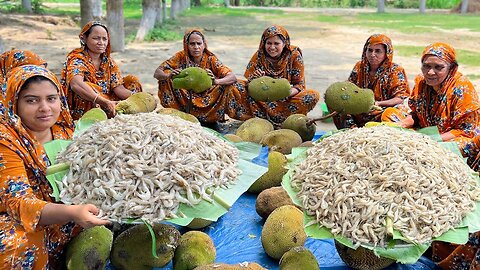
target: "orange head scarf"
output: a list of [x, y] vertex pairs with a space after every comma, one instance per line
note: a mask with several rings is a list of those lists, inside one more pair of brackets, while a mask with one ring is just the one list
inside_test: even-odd
[[[201, 36], [205, 47], [203, 53], [207, 55], [207, 56], [211, 56], [214, 54], [208, 50], [207, 42], [205, 37], [201, 30], [197, 28], [192, 28], [194, 29], [189, 29], [185, 32], [183, 40], [183, 49], [186, 59], [185, 58], [186, 63], [192, 62], [190, 58], [190, 54], [189, 52], [188, 45], [189, 39], [192, 34], [196, 34]], [[207, 59], [202, 59], [202, 62], [206, 60]]]
[[47, 65], [46, 61], [36, 54], [30, 51], [26, 50], [11, 50], [7, 51], [0, 55], [0, 87], [2, 83], [3, 84], [7, 74], [9, 71], [16, 67], [24, 65]]
[[100, 26], [104, 28], [107, 32], [108, 40], [108, 42], [105, 53], [106, 56], [109, 57], [111, 53], [111, 42], [110, 35], [108, 29], [106, 25], [98, 21], [92, 21], [88, 23], [87, 23], [82, 29], [79, 35], [81, 45], [84, 50], [89, 48], [86, 45], [85, 39], [88, 37], [87, 33], [90, 34], [90, 30], [95, 26]]
[[422, 54], [422, 58], [421, 59], [422, 63], [427, 56], [432, 55], [437, 57], [443, 60], [449, 64], [450, 66], [449, 74], [445, 80], [445, 82], [450, 78], [457, 72], [458, 68], [458, 64], [456, 60], [456, 53], [454, 48], [448, 44], [440, 42], [436, 42], [425, 47]]
[[[393, 47], [391, 39], [385, 35], [381, 34], [375, 34], [370, 36], [364, 44], [361, 62], [361, 65], [358, 72], [358, 78], [359, 82], [358, 85], [365, 85], [368, 80], [367, 76], [370, 70], [370, 66], [367, 57], [367, 53], [368, 47], [373, 45], [382, 44], [385, 46], [386, 53], [386, 57], [379, 68], [381, 70], [384, 72], [389, 72], [393, 64]], [[381, 73], [379, 77], [383, 77]]]
[[[262, 64], [265, 69], [266, 74], [272, 74], [277, 75], [281, 73], [286, 69], [291, 52], [297, 47], [291, 46], [290, 41], [290, 37], [287, 31], [284, 27], [277, 25], [272, 25], [264, 30], [261, 39], [258, 51], [257, 50], [258, 58]], [[266, 41], [270, 38], [276, 36], [278, 36], [284, 41], [285, 45], [277, 63], [272, 69], [270, 62], [266, 59], [270, 57], [265, 48]]]
[[18, 153], [24, 161], [26, 165], [34, 169], [46, 170], [48, 160], [40, 143], [33, 138], [23, 126], [20, 118], [17, 114], [17, 103], [19, 94], [25, 82], [30, 78], [37, 76], [41, 76], [50, 80], [57, 88], [62, 107], [60, 115], [57, 121], [52, 128], [52, 132], [54, 139], [67, 139], [72, 135], [74, 127], [73, 122], [66, 104], [66, 100], [59, 81], [53, 73], [42, 67], [31, 65], [26, 65], [15, 68], [11, 71], [6, 83], [6, 93], [1, 97], [0, 104], [1, 125], [0, 132], [0, 142]]

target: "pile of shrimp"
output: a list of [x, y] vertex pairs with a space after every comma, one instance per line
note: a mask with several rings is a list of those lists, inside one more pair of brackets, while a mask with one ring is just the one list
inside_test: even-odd
[[291, 185], [299, 191], [298, 195], [307, 214], [316, 218], [313, 222], [330, 229], [335, 236], [339, 234], [352, 240], [356, 245], [363, 244], [384, 246], [387, 238], [387, 216], [393, 223], [393, 228], [401, 232], [408, 242], [425, 243], [458, 225], [465, 216], [474, 209], [477, 200], [480, 200], [480, 189], [477, 177], [460, 156], [441, 147], [438, 143], [419, 133], [411, 132], [385, 126], [368, 128], [359, 128], [337, 133], [315, 144], [307, 153], [307, 158], [294, 168]]
[[214, 189], [221, 187], [225, 188], [236, 180], [241, 171], [237, 167], [239, 155], [238, 149], [221, 139], [206, 131], [198, 124], [189, 122], [173, 116], [151, 113], [129, 115], [119, 115], [112, 119], [97, 123], [73, 139], [68, 148], [57, 157], [58, 162], [66, 162], [70, 164], [70, 169], [59, 185], [61, 192], [60, 197], [63, 202], [69, 204], [81, 204], [92, 203], [100, 209], [100, 216], [121, 222], [124, 218], [142, 218], [151, 222], [156, 222], [169, 218], [178, 217], [177, 212], [180, 202], [192, 206], [198, 204], [204, 199], [211, 202]]

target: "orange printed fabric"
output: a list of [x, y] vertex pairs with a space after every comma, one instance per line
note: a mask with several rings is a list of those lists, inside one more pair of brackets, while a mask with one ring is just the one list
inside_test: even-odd
[[7, 81], [6, 95], [2, 96], [0, 107], [2, 117], [0, 127], [0, 265], [0, 269], [46, 269], [49, 261], [58, 259], [64, 244], [70, 239], [74, 229], [79, 230], [71, 223], [60, 226], [39, 226], [38, 224], [43, 207], [48, 203], [52, 202], [50, 195], [52, 190], [45, 176], [46, 171], [49, 161], [42, 146], [22, 125], [21, 119], [16, 114], [16, 107], [19, 91], [26, 80], [34, 76], [43, 76], [49, 79], [57, 86], [62, 103], [62, 109], [59, 119], [52, 128], [52, 133], [55, 139], [67, 139], [72, 136], [74, 127], [61, 86], [54, 74], [41, 67], [29, 65], [25, 65], [12, 70]]
[[[405, 71], [402, 67], [393, 62], [393, 46], [390, 38], [382, 34], [375, 34], [368, 38], [364, 46], [361, 61], [356, 63], [350, 75], [348, 80], [353, 83], [362, 88], [367, 88], [374, 91], [374, 97], [376, 101], [383, 101], [398, 97], [403, 99], [408, 97], [410, 92]], [[369, 77], [370, 67], [367, 58], [367, 50], [370, 45], [383, 44], [386, 49], [386, 58], [376, 72], [373, 78]]]
[[466, 244], [462, 245], [440, 242], [432, 242], [432, 260], [438, 264], [442, 269], [463, 270], [480, 270], [480, 231], [475, 233], [470, 233], [468, 241]]
[[[250, 108], [247, 110], [252, 112], [252, 117], [259, 117], [269, 119], [274, 122], [279, 123], [283, 122], [289, 115], [297, 113], [306, 114], [314, 108], [320, 97], [319, 93], [315, 90], [310, 89], [306, 89], [304, 70], [304, 63], [301, 49], [290, 44], [290, 38], [288, 32], [284, 27], [278, 25], [274, 25], [269, 27], [263, 32], [258, 50], [252, 57], [246, 68], [244, 75], [249, 82], [253, 79], [255, 70], [261, 70], [265, 72], [265, 76], [269, 76], [273, 78], [284, 78], [288, 80], [292, 87], [296, 88], [300, 91], [297, 95], [273, 102], [256, 102], [250, 97], [247, 98]], [[277, 35], [282, 37], [285, 43], [285, 48], [277, 61], [271, 61], [265, 49], [265, 44], [268, 39]]]
[[[94, 91], [103, 97], [110, 100], [118, 100], [118, 98], [112, 90], [119, 85], [123, 85], [132, 92], [142, 92], [142, 87], [137, 77], [130, 75], [126, 81], [122, 76], [118, 66], [110, 55], [111, 53], [110, 35], [107, 30], [108, 36], [108, 44], [105, 52], [102, 57], [99, 69], [97, 70], [93, 63], [92, 59], [87, 51], [86, 45], [81, 40], [81, 47], [73, 50], [67, 55], [67, 59], [61, 73], [61, 81], [67, 96], [68, 102], [73, 119], [77, 120], [87, 111], [93, 108], [93, 103], [82, 98], [70, 88], [70, 83], [74, 76], [78, 75], [83, 77], [84, 82], [88, 84]], [[79, 36], [81, 37], [92, 27], [98, 25], [105, 26], [99, 22], [93, 21], [84, 26]]]
[[426, 47], [423, 54], [422, 61], [426, 55], [435, 55], [446, 61], [451, 65], [450, 71], [438, 92], [430, 86], [426, 84], [424, 77], [420, 75], [415, 78], [415, 85], [409, 100], [409, 105], [412, 110], [412, 115], [416, 122], [420, 127], [437, 126], [440, 133], [450, 132], [456, 137], [455, 139], [460, 145], [461, 150], [467, 140], [475, 135], [480, 134], [479, 121], [480, 105], [477, 93], [472, 83], [458, 71], [458, 66], [456, 62], [455, 51], [448, 44], [440, 43], [436, 43]]
[[[159, 88], [158, 95], [162, 106], [168, 108], [173, 108], [190, 113], [197, 117], [202, 122], [210, 122], [223, 121], [225, 114], [225, 106], [227, 103], [228, 92], [233, 91], [239, 91], [235, 88], [243, 86], [236, 83], [227, 86], [223, 85], [214, 85], [209, 89], [201, 93], [191, 92], [191, 98], [189, 91], [185, 89], [174, 89], [171, 78], [166, 80], [159, 80]], [[218, 59], [216, 55], [211, 52], [207, 49], [207, 41], [199, 29], [193, 29], [185, 33], [183, 41], [183, 51], [179, 51], [171, 58], [161, 63], [160, 67], [166, 74], [170, 74], [172, 70], [179, 69], [184, 69], [190, 67], [198, 67], [211, 70], [215, 77], [222, 78], [232, 71]], [[188, 38], [193, 32], [202, 36], [204, 41], [205, 47], [201, 61], [198, 65], [190, 58], [188, 50]]]
[[6, 76], [9, 71], [16, 67], [24, 65], [47, 65], [46, 61], [36, 54], [30, 51], [26, 50], [11, 50], [7, 51], [0, 55], [0, 87], [6, 80]]

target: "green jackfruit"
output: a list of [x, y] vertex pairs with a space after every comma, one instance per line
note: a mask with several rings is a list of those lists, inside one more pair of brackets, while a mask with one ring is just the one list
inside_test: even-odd
[[224, 137], [230, 141], [233, 142], [242, 142], [243, 140], [242, 138], [237, 135], [233, 134], [225, 134]]
[[326, 104], [328, 108], [331, 112], [335, 111], [341, 113], [356, 115], [356, 114], [367, 113], [377, 106], [374, 106], [375, 100], [373, 91], [369, 89], [363, 89], [350, 82], [346, 81], [344, 82], [338, 82], [334, 83], [328, 87], [325, 93], [324, 99]]
[[116, 269], [121, 270], [128, 270], [132, 269], [141, 270], [150, 270], [154, 267], [162, 267], [169, 263], [172, 259], [181, 235], [177, 229], [170, 225], [156, 223], [152, 226], [156, 237], [156, 251], [158, 258], [153, 257], [151, 248], [151, 244], [152, 239], [149, 230], [145, 224], [139, 224], [128, 229], [121, 233], [115, 240], [113, 244], [113, 248], [111, 254], [111, 262]]
[[197, 67], [190, 67], [185, 69], [184, 69], [177, 75], [173, 77], [173, 87], [176, 89], [185, 89], [194, 91], [196, 93], [201, 93], [209, 89], [212, 85], [212, 79], [204, 69]]
[[265, 190], [260, 193], [257, 197], [255, 206], [257, 214], [263, 218], [267, 218], [273, 211], [279, 207], [286, 205], [293, 205], [295, 206], [293, 202], [286, 191], [280, 186], [276, 186], [278, 187], [273, 187]]
[[301, 269], [316, 270], [320, 270], [320, 268], [317, 260], [312, 252], [306, 248], [302, 246], [298, 246], [293, 248], [288, 251], [281, 257], [279, 265], [279, 270], [296, 270]]
[[240, 125], [235, 134], [240, 137], [244, 141], [252, 142], [256, 143], [260, 143], [263, 136], [269, 132], [274, 130], [273, 124], [267, 120], [260, 118], [250, 118]]
[[303, 246], [307, 237], [304, 230], [303, 223], [303, 213], [297, 207], [290, 205], [286, 205], [278, 208], [269, 215], [262, 229], [261, 240], [265, 252], [271, 257], [275, 259], [280, 259], [283, 255], [286, 252], [290, 249], [297, 246]]
[[259, 78], [253, 79], [248, 85], [248, 91], [249, 95], [257, 101], [275, 101], [283, 99], [289, 96], [291, 92], [291, 88], [290, 84], [288, 80], [284, 78], [275, 79], [267, 76], [264, 76]]
[[191, 270], [196, 267], [211, 264], [215, 261], [216, 254], [216, 250], [212, 239], [206, 234], [202, 232], [198, 231], [189, 231], [181, 236], [179, 244], [175, 251], [175, 254], [173, 260], [173, 266], [174, 270]]
[[298, 133], [292, 130], [288, 129], [280, 129], [278, 130], [270, 131], [261, 138], [260, 144], [269, 146], [270, 151], [277, 151], [284, 154], [290, 154], [293, 147], [298, 147], [302, 143], [302, 139]]
[[352, 249], [342, 244], [335, 240], [335, 246], [338, 253], [340, 257], [345, 263], [347, 265], [352, 268], [362, 270], [379, 270], [384, 268], [394, 263], [396, 261], [391, 259], [377, 256], [372, 250], [362, 247], [361, 246], [356, 249]]
[[71, 241], [68, 245], [66, 251], [66, 265], [67, 269], [84, 270], [102, 270], [106, 267], [112, 246], [113, 238], [113, 234], [110, 230], [103, 226], [96, 226], [91, 228], [90, 228], [83, 231], [74, 238]]
[[173, 108], [163, 108], [156, 111], [160, 114], [165, 114], [179, 117], [183, 119], [184, 120], [189, 121], [195, 123], [200, 123], [198, 119], [193, 115]]
[[85, 121], [91, 121], [96, 122], [101, 121], [109, 119], [108, 118], [106, 114], [102, 109], [98, 108], [93, 108], [84, 113], [80, 119], [80, 120]]
[[151, 94], [144, 92], [135, 93], [126, 99], [120, 102], [116, 105], [115, 109], [117, 113], [125, 114], [129, 114], [144, 113], [151, 112], [155, 110], [157, 105], [155, 99]]
[[310, 120], [306, 115], [300, 114], [295, 114], [291, 115], [282, 123], [281, 128], [284, 129], [290, 129], [296, 132], [301, 136], [303, 142], [304, 141], [308, 141], [312, 140], [314, 136], [316, 131], [316, 127], [315, 122], [310, 122]]
[[204, 228], [210, 225], [213, 221], [200, 218], [194, 218], [187, 226], [188, 228], [193, 229], [199, 229]]
[[281, 184], [283, 175], [289, 170], [286, 168], [287, 162], [287, 158], [282, 153], [274, 151], [270, 151], [268, 155], [268, 171], [261, 176], [249, 187], [248, 191], [252, 193], [258, 193], [264, 190], [275, 186], [279, 186]]
[[266, 268], [264, 268], [258, 264], [256, 263], [243, 262], [238, 264], [232, 265], [221, 263], [217, 263], [201, 266], [194, 268], [194, 270], [266, 270]]

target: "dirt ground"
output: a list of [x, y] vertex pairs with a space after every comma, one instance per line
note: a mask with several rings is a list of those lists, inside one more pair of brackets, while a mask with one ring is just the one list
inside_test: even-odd
[[[196, 17], [178, 17], [179, 33], [183, 33], [186, 28], [197, 27], [204, 29], [207, 37], [208, 48], [213, 52], [241, 78], [249, 59], [258, 47], [260, 37], [264, 29], [271, 24], [281, 24], [289, 30], [292, 44], [301, 47], [304, 56], [307, 87], [323, 92], [332, 82], [346, 80], [355, 62], [359, 60], [365, 40], [378, 29], [341, 26], [309, 20], [302, 20], [302, 16], [308, 16], [315, 12], [343, 13], [359, 11], [345, 10], [307, 10], [291, 9], [286, 12], [298, 14], [297, 19], [288, 16], [280, 21], [271, 19], [267, 16], [247, 17], [220, 16]], [[68, 52], [79, 46], [78, 34], [80, 29], [72, 19], [65, 17], [0, 14], [0, 34], [6, 50], [14, 48], [32, 50], [48, 61], [50, 69], [58, 75]], [[156, 81], [153, 77], [153, 72], [157, 66], [182, 48], [181, 40], [168, 42], [144, 42], [127, 44], [124, 52], [116, 52], [112, 55], [119, 65], [123, 74], [133, 74], [139, 76], [145, 90], [153, 94], [157, 92]], [[396, 45], [424, 46], [435, 41], [443, 41], [452, 44], [455, 48], [479, 52], [480, 34], [459, 29], [454, 31], [433, 31], [429, 34], [407, 34], [394, 31], [384, 31]], [[403, 57], [395, 56], [394, 61], [404, 67], [411, 86], [415, 75], [420, 72], [420, 59], [416, 57]], [[463, 66], [460, 62], [460, 70], [467, 75], [479, 75], [479, 71], [472, 67]], [[131, 32], [138, 26], [138, 22], [126, 22], [126, 30]], [[334, 129], [332, 124], [320, 123], [317, 128], [325, 130]], [[319, 103], [309, 116], [319, 116], [321, 112]], [[478, 90], [480, 86], [480, 78], [472, 81]], [[366, 10], [367, 13], [375, 10]]]

